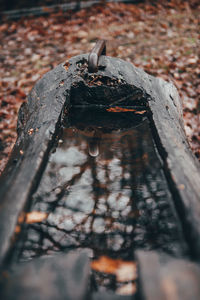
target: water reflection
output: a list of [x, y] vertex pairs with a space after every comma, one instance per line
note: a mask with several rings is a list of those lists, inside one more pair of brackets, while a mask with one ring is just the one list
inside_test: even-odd
[[99, 155], [99, 151], [101, 139], [102, 134], [100, 130], [96, 129], [96, 131], [94, 128], [94, 132], [92, 138], [88, 141], [88, 145], [89, 151], [90, 156], [95, 157]]
[[182, 237], [176, 224], [176, 218], [170, 204], [171, 199], [158, 157], [155, 150], [150, 131], [148, 120], [145, 120], [136, 127], [119, 126], [113, 129], [101, 126], [82, 126], [66, 128], [63, 133], [62, 142], [51, 156], [48, 165], [38, 189], [34, 195], [32, 210], [39, 211], [44, 211], [49, 213], [48, 219], [40, 223], [31, 224], [27, 225], [27, 236], [23, 242], [20, 259], [28, 259], [35, 256], [46, 255], [58, 251], [85, 248], [92, 258], [102, 255], [129, 260], [133, 258], [134, 251], [139, 248], [154, 249], [158, 248], [170, 253], [179, 255], [183, 252], [182, 245]]

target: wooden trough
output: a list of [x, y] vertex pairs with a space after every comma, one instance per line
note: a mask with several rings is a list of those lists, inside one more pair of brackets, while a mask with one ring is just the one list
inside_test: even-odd
[[[123, 60], [102, 55], [98, 62], [98, 70], [92, 73], [88, 73], [88, 54], [84, 54], [72, 58], [56, 67], [37, 82], [28, 97], [28, 102], [20, 107], [18, 121], [18, 137], [7, 165], [1, 177], [0, 184], [0, 241], [1, 287], [0, 291], [1, 299], [134, 299], [199, 299], [200, 295], [200, 189], [199, 163], [192, 153], [186, 138], [183, 125], [181, 102], [176, 89], [172, 84], [151, 76]], [[151, 131], [152, 138], [160, 163], [166, 188], [167, 198], [176, 222], [181, 242], [179, 244], [183, 251], [179, 251], [175, 256], [160, 249], [146, 250], [137, 248], [134, 257], [138, 268], [137, 291], [135, 295], [124, 296], [115, 294], [111, 292], [91, 291], [89, 283], [91, 274], [90, 261], [86, 252], [73, 250], [74, 252], [33, 259], [29, 262], [20, 263], [15, 260], [16, 245], [23, 232], [22, 228], [27, 213], [30, 209], [32, 196], [37, 190], [49, 159], [50, 154], [57, 143], [64, 123], [69, 116], [71, 107], [79, 112], [83, 107], [98, 108], [110, 110], [123, 108], [140, 114], [145, 111]]]

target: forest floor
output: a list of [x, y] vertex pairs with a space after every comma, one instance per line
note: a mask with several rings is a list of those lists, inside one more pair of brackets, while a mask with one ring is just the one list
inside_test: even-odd
[[4, 167], [16, 138], [17, 113], [20, 106], [27, 99], [27, 95], [40, 77], [60, 63], [73, 56], [89, 52], [94, 45], [96, 40], [101, 38], [107, 40], [107, 55], [124, 59], [143, 69], [148, 73], [174, 83], [178, 90], [183, 103], [185, 130], [192, 149], [196, 156], [200, 159], [200, 122], [199, 118], [200, 108], [200, 61], [199, 57], [200, 19], [200, 5], [193, 6], [186, 2], [176, 0], [162, 4], [136, 4], [110, 3], [103, 5], [94, 6], [88, 9], [83, 9], [77, 12], [61, 12], [39, 17], [29, 17], [14, 21], [0, 22], [0, 37], [1, 41], [0, 50], [0, 138], [0, 172]]

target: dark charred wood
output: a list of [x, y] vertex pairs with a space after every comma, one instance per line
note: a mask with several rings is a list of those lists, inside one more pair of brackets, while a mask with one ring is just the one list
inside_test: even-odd
[[183, 259], [175, 259], [164, 254], [159, 253], [155, 252], [148, 252], [140, 251], [136, 254], [138, 265], [138, 295], [140, 299], [151, 300], [159, 299], [188, 300], [192, 299], [196, 300], [199, 299], [200, 291], [200, 266]]
[[9, 270], [5, 270], [0, 281], [0, 298], [10, 300], [14, 299], [19, 300], [33, 299], [44, 300], [60, 300], [64, 299], [71, 300], [88, 299], [88, 294], [90, 270], [89, 260], [86, 254], [74, 252], [70, 254], [55, 255], [54, 257], [42, 258], [37, 258], [27, 263], [22, 263], [21, 265], [14, 266]]

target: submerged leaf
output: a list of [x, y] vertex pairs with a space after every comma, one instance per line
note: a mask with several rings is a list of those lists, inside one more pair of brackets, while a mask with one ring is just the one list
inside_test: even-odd
[[136, 112], [136, 110], [134, 109], [128, 108], [124, 108], [117, 106], [115, 107], [113, 107], [106, 109], [108, 112]]
[[137, 276], [136, 271], [136, 265], [134, 262], [130, 261], [125, 261], [121, 259], [113, 259], [109, 257], [105, 256], [102, 256], [96, 260], [92, 261], [91, 266], [93, 270], [105, 273], [116, 275], [117, 281], [122, 282], [135, 280]]
[[25, 222], [28, 224], [36, 223], [41, 222], [44, 220], [46, 220], [48, 216], [48, 213], [37, 211], [33, 211], [28, 213], [27, 212]]

